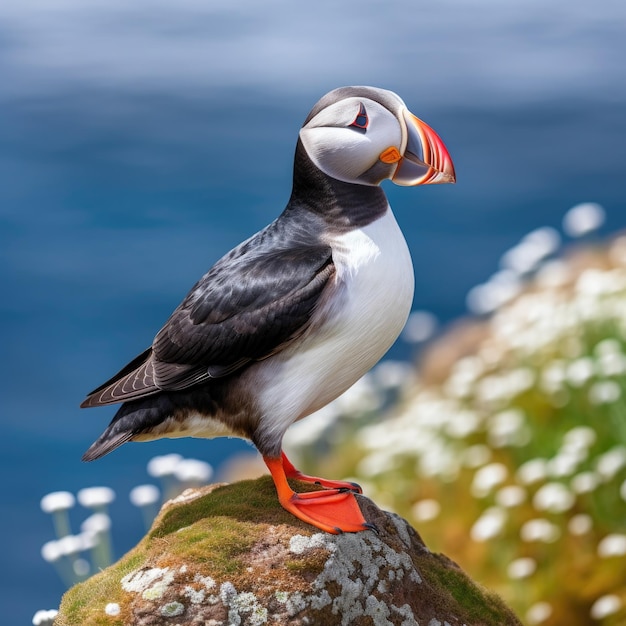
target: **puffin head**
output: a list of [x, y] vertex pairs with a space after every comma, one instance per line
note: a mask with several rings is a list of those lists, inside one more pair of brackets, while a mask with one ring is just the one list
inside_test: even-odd
[[401, 98], [391, 91], [370, 87], [342, 87], [327, 93], [312, 109], [300, 131], [300, 139], [311, 161], [326, 175], [345, 182], [373, 186], [378, 185], [385, 179], [391, 179], [395, 184], [409, 186], [427, 184], [455, 183], [454, 166], [446, 148], [439, 136], [426, 124], [410, 112]]

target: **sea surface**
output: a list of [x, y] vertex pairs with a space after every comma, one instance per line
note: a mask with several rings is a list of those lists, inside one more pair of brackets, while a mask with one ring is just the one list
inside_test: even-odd
[[[194, 2], [80, 3], [76, 0], [5, 2], [0, 9], [0, 325], [1, 336], [0, 475], [5, 496], [0, 517], [2, 624], [28, 624], [37, 609], [57, 607], [64, 587], [54, 569], [40, 558], [40, 546], [54, 537], [51, 520], [39, 508], [40, 497], [52, 491], [108, 484], [118, 494], [112, 512], [115, 555], [120, 556], [143, 536], [141, 517], [127, 499], [132, 486], [151, 481], [145, 470], [150, 457], [171, 452], [208, 461], [217, 469], [234, 453], [251, 450], [244, 442], [177, 440], [127, 445], [95, 463], [82, 464], [79, 457], [106, 425], [115, 409], [79, 410], [82, 397], [145, 348], [192, 284], [224, 253], [276, 217], [289, 199], [293, 150], [300, 125], [319, 96], [343, 84], [371, 84], [392, 89], [441, 135], [456, 163], [457, 185], [410, 188], [384, 186], [411, 250], [416, 272], [415, 308], [433, 312], [444, 326], [466, 313], [467, 292], [499, 269], [500, 256], [535, 227], [550, 226], [562, 232], [562, 215], [576, 203], [597, 202], [607, 211], [600, 235], [626, 228], [626, 13], [624, 3], [538, 2], [443, 1], [435, 7], [408, 2], [319, 2], [314, 6], [280, 2]], [[408, 360], [412, 348], [400, 341], [389, 355]], [[75, 531], [87, 513], [77, 508], [72, 519]]]

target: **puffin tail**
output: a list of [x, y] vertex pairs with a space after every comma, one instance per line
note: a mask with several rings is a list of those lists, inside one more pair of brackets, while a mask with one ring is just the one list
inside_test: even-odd
[[89, 448], [82, 456], [82, 461], [88, 462], [93, 461], [111, 452], [118, 447], [132, 439], [134, 433], [127, 431], [118, 432], [113, 435], [109, 434], [109, 429], [107, 429]]
[[150, 432], [153, 428], [163, 421], [163, 417], [171, 414], [173, 407], [171, 402], [165, 394], [132, 401], [122, 404], [106, 429], [82, 456], [82, 461], [93, 461], [111, 452], [123, 444], [131, 440], [137, 435]]

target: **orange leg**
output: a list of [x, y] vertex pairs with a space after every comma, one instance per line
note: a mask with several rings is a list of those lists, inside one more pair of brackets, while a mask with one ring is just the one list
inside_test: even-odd
[[272, 476], [277, 492], [280, 504], [288, 511], [303, 521], [312, 525], [326, 532], [337, 534], [344, 532], [357, 532], [370, 529], [375, 530], [375, 527], [364, 519], [353, 492], [344, 488], [337, 488], [299, 494], [293, 491], [287, 481], [287, 475], [294, 471], [293, 465], [287, 461], [287, 470], [284, 466], [285, 457], [275, 458], [263, 457], [265, 462]]
[[296, 469], [286, 456], [284, 452], [281, 452], [284, 472], [287, 477], [319, 485], [325, 488], [332, 489], [346, 489], [361, 494], [362, 490], [358, 484], [353, 482], [339, 481], [329, 480], [317, 477], [306, 475]]

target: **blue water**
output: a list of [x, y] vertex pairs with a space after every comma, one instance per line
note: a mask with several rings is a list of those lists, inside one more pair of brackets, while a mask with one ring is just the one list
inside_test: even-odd
[[[320, 3], [315, 15], [305, 16], [275, 1], [262, 11], [249, 2], [210, 9], [190, 1], [175, 11], [166, 5], [84, 9], [70, 2], [33, 13], [8, 3], [0, 11], [0, 68], [4, 77], [0, 95], [0, 328], [2, 333], [0, 470], [5, 497], [0, 523], [3, 624], [28, 624], [36, 609], [56, 607], [64, 588], [53, 569], [39, 557], [40, 545], [54, 537], [50, 520], [39, 510], [39, 498], [50, 491], [105, 484], [114, 488], [119, 496], [112, 509], [116, 554], [129, 549], [142, 534], [141, 520], [126, 498], [131, 487], [148, 480], [144, 466], [152, 456], [173, 451], [218, 465], [232, 453], [248, 448], [241, 442], [180, 440], [128, 445], [94, 464], [81, 464], [80, 455], [106, 425], [114, 410], [78, 410], [82, 396], [150, 344], [153, 336], [196, 279], [224, 252], [275, 218], [289, 197], [292, 155], [299, 126], [314, 102], [326, 91], [341, 84], [364, 83], [392, 88], [445, 139], [457, 169], [458, 185], [411, 189], [385, 186], [412, 252], [416, 271], [416, 308], [431, 310], [445, 323], [465, 313], [466, 291], [495, 272], [500, 255], [533, 228], [548, 225], [560, 228], [563, 212], [580, 201], [597, 201], [608, 210], [604, 233], [626, 227], [626, 82], [620, 59], [626, 58], [625, 13], [619, 3], [606, 2], [603, 14], [580, 3], [554, 2], [549, 11], [537, 1], [506, 7], [478, 0], [459, 6], [449, 0], [425, 14], [415, 15], [414, 3], [398, 2], [394, 10], [373, 2]], [[399, 343], [392, 355], [407, 358], [410, 349]], [[76, 510], [75, 531], [85, 514]]]

